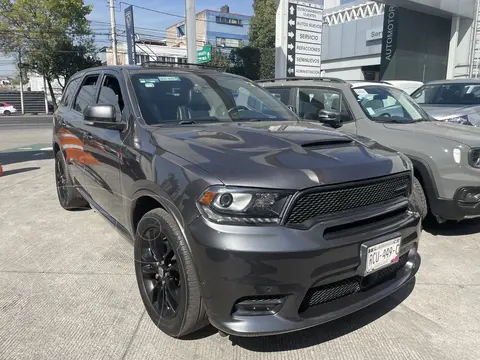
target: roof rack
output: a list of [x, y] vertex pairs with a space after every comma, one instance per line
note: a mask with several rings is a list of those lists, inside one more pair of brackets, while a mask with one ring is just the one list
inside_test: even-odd
[[338, 83], [347, 83], [347, 82], [343, 80], [338, 78], [328, 77], [315, 77], [317, 78], [311, 77], [288, 77], [284, 78], [276, 78], [266, 79], [255, 81], [257, 83], [261, 83], [279, 81], [300, 81], [305, 80], [322, 81], [326, 81]]
[[184, 63], [175, 63], [164, 61], [147, 61], [141, 63], [142, 68], [143, 67], [168, 67], [175, 68], [196, 69], [212, 69], [217, 70], [220, 68], [213, 66], [204, 64]]

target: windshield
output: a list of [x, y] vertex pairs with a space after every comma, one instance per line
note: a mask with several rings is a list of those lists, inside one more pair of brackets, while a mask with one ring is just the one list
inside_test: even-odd
[[132, 81], [142, 115], [147, 124], [154, 125], [173, 122], [178, 123], [222, 122], [229, 121], [297, 121], [295, 115], [279, 101], [268, 92], [246, 79], [222, 73], [204, 74], [193, 73], [177, 74], [173, 76], [167, 76], [163, 73], [148, 72], [132, 74]]
[[429, 117], [406, 93], [399, 89], [382, 86], [367, 86], [352, 89], [358, 101], [366, 115], [372, 120], [376, 121], [393, 122], [405, 122], [405, 123], [418, 121], [429, 120]]
[[419, 104], [456, 105], [480, 105], [480, 83], [451, 83], [449, 84], [435, 84], [423, 86], [412, 94], [412, 98]]

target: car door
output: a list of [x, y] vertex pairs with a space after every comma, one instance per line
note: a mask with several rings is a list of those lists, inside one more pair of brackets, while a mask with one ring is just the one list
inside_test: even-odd
[[[84, 140], [85, 146], [85, 151], [92, 160], [86, 163], [85, 170], [88, 193], [101, 209], [105, 211], [108, 216], [123, 224], [122, 192], [120, 178], [120, 168], [122, 160], [122, 155], [123, 135], [121, 131], [110, 129], [105, 129], [87, 125], [87, 129]], [[95, 103], [112, 105], [116, 108], [117, 122], [127, 121], [121, 116], [124, 112], [124, 101], [126, 92], [119, 78], [119, 74], [112, 71], [105, 71], [99, 79], [99, 89]]]
[[350, 108], [345, 100], [345, 96], [341, 90], [327, 87], [298, 87], [296, 90], [296, 96], [297, 102], [295, 105], [296, 110], [299, 117], [305, 120], [319, 122], [319, 114], [323, 111], [339, 113], [342, 121], [342, 127], [338, 130], [355, 134], [357, 131], [356, 126], [356, 122], [353, 116]]
[[65, 90], [57, 110], [54, 115], [57, 127], [55, 130], [60, 146], [63, 151], [68, 170], [73, 183], [85, 189], [84, 163], [85, 159], [83, 136], [84, 138], [85, 126], [81, 114], [78, 110], [78, 94], [85, 81], [89, 82], [88, 78], [78, 77], [70, 80]]

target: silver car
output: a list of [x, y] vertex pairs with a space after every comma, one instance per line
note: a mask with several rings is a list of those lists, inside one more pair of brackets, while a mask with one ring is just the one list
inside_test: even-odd
[[480, 80], [476, 79], [462, 79], [460, 80], [445, 80], [429, 82], [414, 92], [411, 96], [427, 113], [435, 119], [463, 125], [480, 126]]

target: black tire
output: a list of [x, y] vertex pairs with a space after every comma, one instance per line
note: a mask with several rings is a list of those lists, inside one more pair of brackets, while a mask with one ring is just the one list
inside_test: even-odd
[[418, 209], [423, 221], [427, 216], [428, 214], [428, 206], [425, 194], [422, 186], [419, 180], [415, 177], [414, 176], [413, 191], [413, 198], [417, 209]]
[[151, 319], [164, 333], [176, 338], [182, 337], [198, 330], [209, 324], [200, 290], [200, 284], [189, 249], [181, 231], [173, 217], [163, 209], [154, 209], [143, 216], [138, 225], [135, 236], [134, 253], [136, 278], [142, 300]]
[[11, 114], [12, 113], [8, 110], [5, 110], [4, 113], [5, 116], [10, 116]]
[[89, 209], [90, 207], [89, 203], [81, 196], [75, 188], [72, 181], [67, 169], [66, 164], [62, 152], [58, 151], [55, 156], [55, 180], [58, 198], [61, 206], [65, 209], [70, 211], [75, 210], [85, 209]]

